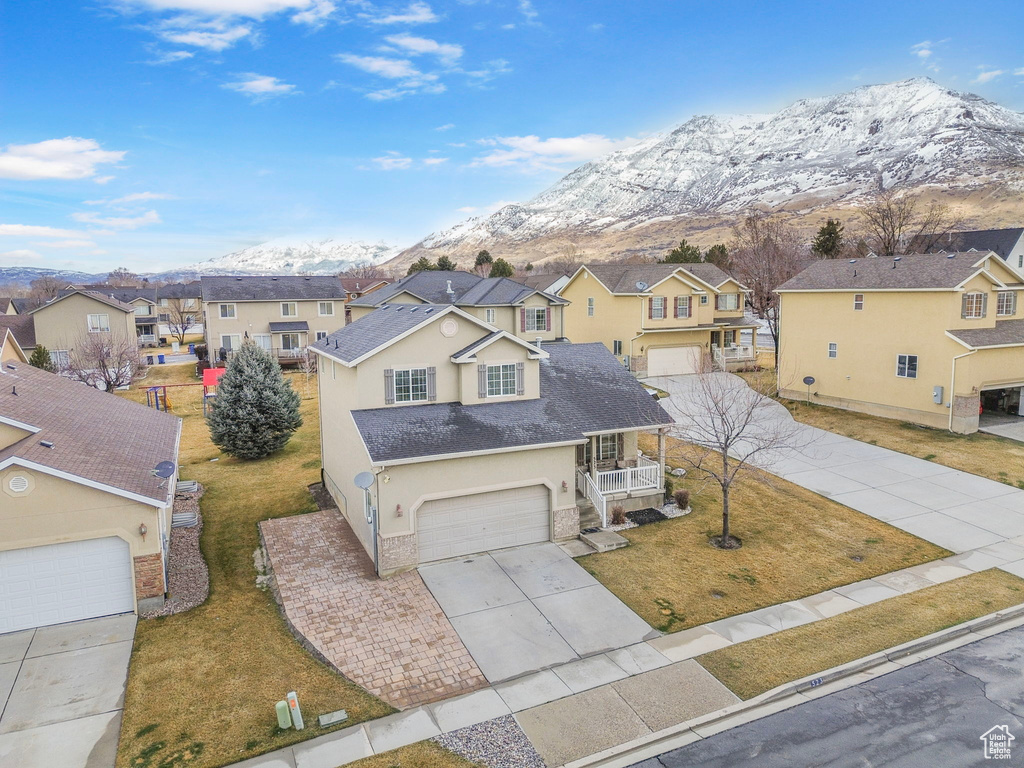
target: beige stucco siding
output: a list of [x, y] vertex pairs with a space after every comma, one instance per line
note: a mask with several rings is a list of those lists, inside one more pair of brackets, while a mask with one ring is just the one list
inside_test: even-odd
[[45, 346], [49, 350], [72, 350], [79, 339], [88, 336], [88, 314], [108, 314], [111, 335], [125, 335], [131, 339], [137, 338], [133, 312], [127, 312], [82, 294], [71, 294], [60, 300], [40, 308], [33, 313], [37, 345]]
[[[564, 309], [566, 336], [574, 343], [600, 342], [613, 351], [613, 341], [622, 341], [624, 354], [629, 354], [630, 339], [639, 332], [646, 308], [640, 296], [614, 296], [590, 273], [584, 270], [563, 289], [561, 296], [572, 303]], [[588, 313], [588, 301], [592, 297], [594, 312], [592, 317]]]
[[[333, 303], [334, 315], [323, 316], [319, 315], [319, 300], [296, 301], [297, 316], [281, 316], [281, 305], [289, 300], [262, 301], [204, 302], [206, 340], [214, 350], [222, 346], [222, 335], [236, 335], [239, 340], [244, 340], [246, 332], [250, 338], [256, 335], [271, 334], [269, 323], [305, 321], [309, 326], [308, 336], [303, 331], [300, 340], [304, 346], [315, 341], [317, 331], [334, 332], [345, 325], [344, 299], [339, 298], [327, 300]], [[236, 317], [232, 319], [220, 318], [220, 304], [234, 304]], [[273, 334], [272, 346], [276, 348], [281, 346], [279, 334]]]
[[0, 423], [0, 450], [27, 437], [31, 433], [19, 427], [2, 423]]

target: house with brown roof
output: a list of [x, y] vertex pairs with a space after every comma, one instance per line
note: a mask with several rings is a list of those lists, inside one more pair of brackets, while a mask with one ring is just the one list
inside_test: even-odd
[[559, 294], [572, 303], [566, 309], [566, 335], [574, 342], [601, 342], [637, 377], [696, 373], [707, 364], [730, 370], [752, 364], [757, 358], [756, 333], [751, 333], [752, 344], [741, 343], [741, 332], [755, 330], [757, 326], [744, 318], [746, 287], [711, 263], [673, 264], [595, 264], [582, 265]]
[[1024, 417], [1024, 274], [994, 252], [964, 252], [816, 261], [780, 287], [780, 360], [777, 383], [782, 396], [971, 434], [985, 424]]
[[10, 329], [0, 325], [0, 364], [8, 362], [19, 362], [28, 363], [28, 357]]
[[7, 360], [0, 363], [0, 633], [160, 606], [166, 590], [166, 571], [181, 419], [19, 362]]
[[11, 314], [9, 315], [0, 315], [0, 334], [8, 330], [22, 350], [28, 354], [36, 347], [34, 318], [28, 314]]

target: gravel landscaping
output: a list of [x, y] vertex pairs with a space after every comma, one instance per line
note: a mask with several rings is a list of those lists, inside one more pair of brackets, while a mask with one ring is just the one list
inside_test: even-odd
[[435, 737], [431, 740], [447, 749], [473, 762], [489, 768], [545, 768], [545, 764], [512, 715], [508, 715]]
[[690, 514], [693, 508], [680, 509], [675, 502], [668, 502], [659, 509], [649, 508], [626, 513], [627, 522], [620, 525], [610, 525], [604, 530], [617, 531], [630, 529], [651, 523], [684, 516]]
[[203, 526], [202, 516], [199, 510], [199, 500], [205, 490], [200, 486], [198, 492], [176, 494], [173, 513], [194, 513], [198, 520], [196, 526], [171, 528], [168, 573], [168, 597], [161, 608], [141, 614], [142, 618], [151, 618], [176, 614], [191, 610], [206, 601], [209, 593], [209, 575], [207, 565], [200, 549], [199, 541]]

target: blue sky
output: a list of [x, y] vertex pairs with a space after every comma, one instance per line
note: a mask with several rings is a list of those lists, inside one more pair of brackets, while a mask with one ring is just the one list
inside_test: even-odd
[[1021, 2], [739, 2], [520, 0], [414, 0], [354, 2], [343, 0], [54, 0], [6, 3], [0, 37], [3, 91], [0, 100], [0, 265], [157, 271], [209, 258], [274, 238], [354, 237], [408, 246], [432, 231], [510, 201], [527, 199], [584, 161], [702, 113], [774, 111], [795, 100], [923, 74], [1024, 112], [1024, 52], [1018, 40], [1024, 14]]

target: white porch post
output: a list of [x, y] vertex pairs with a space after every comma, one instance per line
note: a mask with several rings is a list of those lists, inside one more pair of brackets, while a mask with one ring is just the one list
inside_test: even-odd
[[662, 486], [664, 489], [665, 469], [666, 445], [666, 428], [660, 428], [658, 431], [658, 458], [660, 478]]
[[596, 470], [598, 444], [597, 441], [598, 440], [597, 436], [592, 435], [590, 439], [590, 474], [592, 479], [596, 484], [597, 480], [597, 468]]

